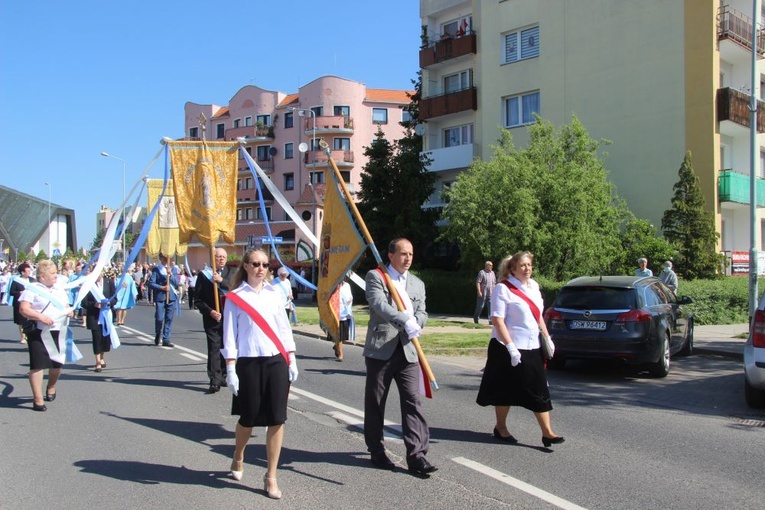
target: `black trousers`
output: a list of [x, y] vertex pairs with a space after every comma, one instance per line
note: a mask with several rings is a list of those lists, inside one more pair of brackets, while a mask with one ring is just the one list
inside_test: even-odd
[[222, 322], [209, 321], [205, 320], [204, 325], [207, 341], [208, 352], [207, 369], [208, 377], [211, 385], [221, 386], [224, 382], [226, 377], [225, 359], [221, 353], [222, 345], [222, 331], [223, 329]]

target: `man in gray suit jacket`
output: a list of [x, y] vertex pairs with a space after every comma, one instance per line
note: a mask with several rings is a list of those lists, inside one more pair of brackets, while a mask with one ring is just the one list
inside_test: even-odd
[[413, 248], [410, 241], [400, 238], [391, 241], [388, 250], [389, 265], [388, 271], [394, 284], [406, 307], [406, 311], [399, 311], [386, 285], [379, 269], [369, 271], [366, 276], [366, 297], [370, 310], [370, 316], [364, 350], [367, 372], [365, 391], [365, 408], [364, 429], [365, 439], [373, 464], [384, 469], [395, 469], [395, 465], [386, 455], [383, 440], [383, 430], [385, 406], [391, 382], [395, 381], [400, 395], [403, 435], [407, 453], [407, 464], [410, 472], [423, 477], [438, 469], [426, 460], [429, 444], [429, 430], [419, 402], [419, 384], [420, 370], [416, 351], [411, 342], [412, 338], [418, 337], [427, 320], [425, 287], [422, 281], [408, 271], [413, 259]]

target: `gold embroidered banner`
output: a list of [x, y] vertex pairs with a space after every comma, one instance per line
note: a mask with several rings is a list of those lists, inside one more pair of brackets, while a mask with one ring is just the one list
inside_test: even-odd
[[[160, 252], [170, 257], [174, 255], [185, 255], [187, 250], [187, 245], [179, 243], [179, 232], [172, 180], [168, 180], [164, 195], [160, 203], [148, 234], [145, 247], [148, 254], [155, 258]], [[157, 202], [163, 191], [164, 179], [147, 179], [148, 209], [151, 210]]]
[[179, 141], [168, 142], [179, 229], [179, 242], [188, 244], [193, 233], [204, 246], [213, 247], [221, 236], [229, 245], [235, 243], [236, 199], [236, 186], [238, 170], [238, 142]]
[[329, 173], [324, 202], [324, 216], [320, 241], [320, 250], [317, 298], [320, 320], [326, 332], [335, 339], [339, 339], [339, 305], [338, 296], [333, 296], [337, 287], [349, 270], [353, 267], [365, 250], [366, 246], [338, 189], [338, 185], [333, 174]]

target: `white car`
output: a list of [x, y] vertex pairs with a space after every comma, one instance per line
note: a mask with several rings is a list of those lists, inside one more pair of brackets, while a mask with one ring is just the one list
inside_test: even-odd
[[745, 390], [745, 396], [747, 404], [751, 407], [756, 408], [765, 408], [765, 297], [760, 302], [755, 314], [753, 327], [744, 348]]

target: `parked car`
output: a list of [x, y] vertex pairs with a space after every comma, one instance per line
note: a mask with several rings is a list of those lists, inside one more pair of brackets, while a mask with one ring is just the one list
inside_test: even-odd
[[753, 326], [748, 339], [744, 347], [745, 395], [746, 402], [750, 407], [757, 408], [765, 408], [765, 299], [761, 298], [754, 317]]
[[693, 316], [682, 306], [693, 302], [689, 297], [678, 297], [656, 277], [617, 276], [587, 277], [572, 279], [561, 289], [552, 305], [545, 313], [545, 321], [555, 344], [555, 355], [548, 365], [552, 368], [563, 368], [567, 359], [615, 359], [636, 365], [644, 365], [655, 377], [664, 377], [669, 373], [671, 357], [675, 355], [690, 355], [693, 350]]

